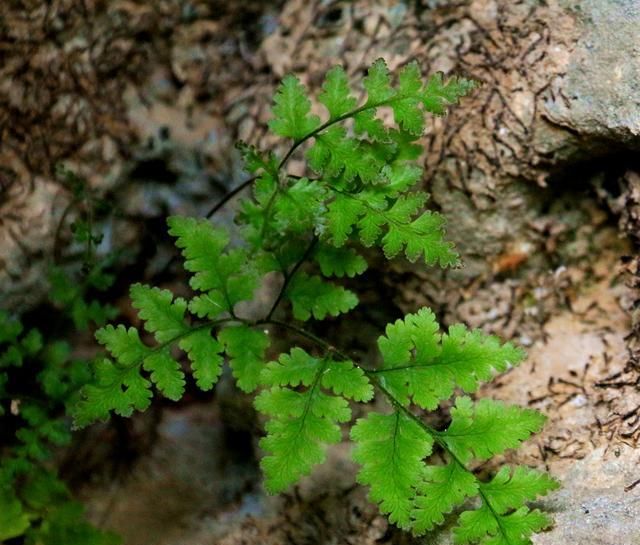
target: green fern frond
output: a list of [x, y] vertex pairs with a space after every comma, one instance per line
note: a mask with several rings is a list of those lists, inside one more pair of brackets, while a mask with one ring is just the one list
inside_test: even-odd
[[322, 274], [328, 277], [335, 276], [341, 278], [345, 276], [352, 278], [363, 273], [367, 268], [367, 261], [352, 248], [341, 247], [337, 247], [327, 244], [320, 244], [314, 254], [314, 258], [320, 267]]
[[399, 412], [386, 415], [372, 412], [363, 419], [359, 419], [351, 430], [351, 438], [356, 443], [352, 458], [362, 466], [357, 478], [359, 483], [370, 486], [370, 499], [379, 504], [381, 512], [389, 515], [389, 520], [401, 527], [407, 529], [411, 528], [411, 518], [416, 477], [420, 475], [423, 467], [423, 459], [431, 453], [433, 446], [433, 439], [422, 430], [415, 422]]
[[509, 343], [501, 344], [497, 338], [486, 335], [477, 330], [468, 331], [462, 324], [451, 326], [447, 334], [441, 334], [434, 314], [426, 308], [386, 326], [386, 335], [378, 338], [378, 344], [383, 360], [382, 368], [376, 372], [388, 389], [403, 403], [408, 403], [410, 399], [420, 407], [431, 410], [435, 409], [440, 401], [450, 398], [457, 386], [470, 393], [476, 390], [480, 382], [490, 380], [494, 371], [505, 371], [509, 365], [516, 365], [523, 359], [524, 353]]
[[523, 507], [507, 515], [497, 514], [485, 504], [479, 510], [463, 512], [460, 518], [460, 525], [454, 529], [456, 545], [476, 544], [485, 545], [532, 545], [531, 536], [536, 533], [548, 527], [551, 523], [550, 518], [538, 509], [531, 510], [527, 507]]
[[[486, 399], [457, 398], [445, 428], [431, 428], [413, 408], [432, 411], [457, 392], [474, 393], [480, 384], [523, 360], [524, 354], [511, 344], [459, 324], [442, 331], [432, 311], [424, 308], [389, 325], [377, 342], [382, 362], [377, 370], [357, 363], [319, 335], [320, 327], [300, 328], [296, 322], [340, 316], [358, 305], [356, 293], [326, 278], [354, 278], [367, 268], [357, 244], [380, 247], [387, 258], [403, 257], [445, 267], [459, 265], [459, 255], [445, 238], [444, 219], [436, 212], [424, 210], [429, 196], [419, 188], [422, 175], [420, 138], [427, 113], [442, 115], [475, 87], [473, 81], [436, 75], [424, 79], [416, 62], [402, 68], [395, 79], [381, 59], [372, 64], [363, 82], [366, 97], [359, 104], [342, 67], [331, 68], [316, 99], [327, 110], [323, 120], [312, 114], [312, 103], [303, 84], [294, 76], [285, 76], [275, 96], [270, 131], [293, 142], [282, 158], [241, 143], [238, 148], [252, 177], [253, 195], [241, 203], [235, 219], [243, 242], [208, 221], [171, 216], [169, 229], [181, 251], [195, 296], [176, 299], [170, 291], [135, 284], [131, 290], [132, 302], [148, 336], [133, 328], [106, 326], [95, 335], [110, 355], [96, 363], [96, 381], [84, 387], [74, 413], [77, 426], [115, 413], [125, 415], [148, 407], [154, 388], [173, 400], [184, 393], [185, 374], [177, 348], [186, 353], [197, 385], [207, 391], [217, 382], [226, 358], [239, 389], [246, 393], [261, 389], [253, 404], [268, 419], [260, 445], [266, 454], [261, 461], [268, 493], [284, 491], [325, 460], [328, 446], [342, 440], [342, 426], [352, 420], [351, 404], [371, 401], [378, 390], [391, 404], [390, 414], [371, 412], [352, 426], [353, 459], [361, 465], [357, 480], [370, 488], [370, 497], [395, 524], [418, 535], [434, 529], [448, 516], [459, 518], [454, 532], [456, 544], [529, 545], [531, 534], [549, 525], [547, 516], [527, 504], [558, 486], [547, 475], [525, 468], [503, 468], [487, 482], [477, 476], [470, 465], [516, 447], [543, 426], [544, 417], [537, 412]], [[320, 351], [316, 357], [297, 345], [267, 364], [272, 329], [290, 331]], [[282, 280], [268, 305], [237, 305], [253, 299], [258, 286], [269, 286], [276, 275]], [[313, 176], [288, 174], [285, 166], [296, 151], [303, 151]], [[382, 122], [380, 108], [391, 109], [393, 120]], [[268, 306], [264, 314], [255, 308]]]
[[412, 512], [412, 528], [413, 532], [420, 535], [443, 523], [445, 515], [451, 513], [453, 509], [462, 504], [466, 498], [476, 496], [478, 492], [478, 482], [472, 473], [468, 471], [457, 462], [453, 461], [445, 465], [437, 466], [433, 465], [424, 467], [421, 476], [416, 482], [416, 495], [413, 501], [414, 505]]
[[[364, 375], [354, 370], [352, 362], [336, 362], [328, 358], [319, 359], [311, 356], [300, 348], [294, 348], [289, 355], [283, 354], [278, 361], [269, 363], [262, 373], [261, 381], [271, 388], [262, 392], [256, 397], [255, 406], [261, 412], [271, 417], [266, 426], [267, 436], [261, 440], [260, 445], [268, 454], [260, 461], [265, 477], [265, 486], [270, 493], [280, 492], [311, 471], [314, 466], [323, 462], [326, 456], [326, 445], [341, 441], [341, 434], [339, 424], [351, 420], [351, 411], [344, 396], [364, 399], [370, 395], [371, 391]], [[323, 388], [333, 390], [341, 395], [331, 395], [324, 392]], [[298, 391], [298, 386], [305, 386], [304, 391]], [[353, 384], [345, 384], [352, 379], [357, 381]]]
[[542, 414], [537, 411], [506, 405], [500, 402], [489, 399], [482, 399], [475, 405], [469, 397], [458, 397], [455, 406], [451, 411], [452, 422], [445, 432], [440, 433], [440, 438], [447, 446], [450, 452], [463, 462], [468, 462], [472, 459], [483, 461], [503, 452], [508, 449], [517, 447], [532, 434], [538, 432], [542, 427], [546, 419]]
[[[210, 389], [217, 380], [222, 370], [222, 346], [212, 335], [212, 325], [191, 326], [185, 320], [185, 312], [190, 305], [182, 298], [175, 298], [170, 291], [134, 283], [130, 291], [132, 303], [143, 320], [145, 330], [153, 334], [158, 344], [152, 348], [142, 342], [137, 329], [109, 325], [96, 331], [96, 338], [112, 356], [97, 361], [95, 365], [95, 381], [83, 387], [81, 391], [82, 400], [74, 407], [74, 421], [77, 426], [82, 427], [93, 421], [107, 418], [111, 411], [123, 416], [130, 416], [134, 410], [144, 411], [150, 403], [152, 383], [167, 399], [178, 400], [183, 396], [185, 384], [184, 371], [171, 352], [172, 347], [178, 347], [186, 353], [192, 364], [193, 374], [197, 384], [203, 390]], [[143, 371], [147, 373], [150, 381], [143, 375]]]
[[320, 320], [330, 316], [335, 316], [350, 311], [357, 305], [358, 301], [356, 294], [342, 287], [323, 281], [319, 276], [310, 276], [303, 272], [299, 272], [286, 289], [286, 295], [292, 304], [294, 317], [299, 320], [306, 321], [312, 316], [316, 319]]
[[318, 127], [321, 123], [318, 117], [310, 114], [311, 103], [307, 96], [306, 90], [296, 77], [288, 74], [283, 80], [274, 98], [274, 105], [272, 110], [274, 117], [269, 123], [269, 127], [274, 134], [295, 140], [301, 139]]
[[459, 264], [459, 258], [452, 245], [444, 240], [444, 219], [436, 212], [425, 212], [418, 216], [421, 208], [426, 201], [426, 194], [418, 192], [405, 194], [392, 201], [387, 200], [384, 196], [373, 192], [365, 192], [356, 197], [349, 194], [338, 194], [328, 207], [327, 226], [333, 244], [339, 247], [343, 245], [353, 230], [357, 227], [362, 243], [366, 246], [371, 246], [381, 240], [381, 244], [387, 258], [392, 258], [402, 251], [411, 262], [422, 256], [427, 264], [439, 264], [444, 267]]
[[321, 185], [312, 182], [306, 178], [302, 178], [294, 182], [283, 191], [278, 194], [273, 206], [273, 228], [279, 233], [288, 232], [295, 235], [301, 235], [312, 231], [321, 223], [321, 219], [325, 211], [326, 189]]
[[189, 327], [184, 322], [187, 303], [182, 297], [174, 299], [174, 295], [169, 290], [165, 290], [140, 284], [134, 284], [130, 289], [130, 295], [133, 307], [138, 310], [139, 317], [145, 321], [144, 329], [153, 334], [158, 343], [165, 343], [187, 332]]
[[182, 251], [185, 261], [185, 268], [193, 274], [189, 283], [193, 289], [204, 293], [193, 298], [189, 303], [189, 310], [200, 318], [206, 317], [213, 319], [226, 312], [232, 314], [237, 303], [251, 298], [257, 286], [257, 276], [249, 267], [247, 252], [241, 249], [224, 250], [229, 244], [229, 236], [224, 230], [214, 228], [209, 221], [176, 216], [168, 218], [169, 233], [177, 239], [176, 244]]
[[322, 88], [322, 92], [318, 96], [318, 101], [326, 107], [329, 114], [329, 120], [334, 121], [356, 108], [357, 100], [351, 94], [348, 78], [342, 67], [338, 66], [333, 66], [326, 74]]
[[230, 358], [230, 365], [238, 387], [243, 391], [249, 393], [255, 390], [260, 382], [260, 375], [265, 364], [265, 353], [270, 343], [269, 338], [266, 332], [254, 329], [243, 325], [235, 327], [227, 327], [221, 331], [218, 338], [224, 344], [226, 351]]

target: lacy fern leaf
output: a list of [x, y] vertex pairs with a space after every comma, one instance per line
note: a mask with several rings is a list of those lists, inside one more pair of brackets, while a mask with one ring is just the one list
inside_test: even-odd
[[[283, 354], [278, 361], [268, 363], [261, 376], [262, 382], [271, 388], [256, 396], [255, 407], [271, 418], [266, 426], [267, 436], [261, 440], [260, 446], [269, 454], [262, 459], [261, 465], [265, 474], [265, 486], [270, 493], [280, 492], [298, 480], [301, 476], [309, 473], [314, 466], [325, 461], [326, 445], [338, 442], [341, 438], [339, 423], [350, 421], [351, 413], [345, 397], [365, 399], [370, 397], [371, 391], [364, 375], [354, 370], [351, 362], [336, 362], [328, 358], [316, 359], [300, 348], [294, 348], [289, 355]], [[333, 390], [337, 395], [327, 394], [322, 388]], [[304, 385], [304, 391], [291, 389]], [[345, 384], [354, 380], [353, 384]]]
[[323, 86], [322, 91], [318, 96], [318, 101], [326, 107], [329, 113], [329, 120], [334, 121], [356, 108], [357, 100], [351, 94], [348, 79], [342, 67], [335, 66], [327, 72]]
[[444, 516], [463, 503], [467, 497], [472, 497], [478, 494], [478, 483], [474, 475], [457, 462], [453, 461], [445, 465], [437, 466], [425, 466], [420, 479], [416, 481], [415, 489], [416, 495], [413, 501], [414, 505], [412, 512], [412, 530], [417, 534], [423, 534], [444, 522]]
[[[194, 295], [176, 298], [167, 290], [134, 284], [131, 299], [145, 330], [107, 325], [95, 335], [110, 355], [96, 363], [96, 381], [83, 389], [74, 415], [79, 426], [114, 413], [128, 415], [149, 405], [154, 387], [172, 400], [183, 395], [187, 357], [197, 385], [206, 391], [215, 385], [227, 360], [238, 388], [247, 394], [258, 390], [253, 405], [266, 418], [265, 435], [260, 442], [266, 491], [276, 493], [287, 489], [325, 460], [329, 445], [339, 442], [352, 419], [352, 404], [371, 401], [376, 391], [389, 401], [390, 413], [369, 412], [352, 426], [353, 458], [361, 466], [357, 480], [370, 488], [370, 497], [391, 522], [418, 535], [431, 531], [449, 516], [459, 518], [454, 532], [456, 544], [529, 545], [531, 535], [549, 525], [547, 516], [527, 504], [558, 486], [548, 476], [527, 468], [503, 468], [489, 481], [475, 475], [472, 464], [516, 447], [543, 426], [544, 417], [537, 412], [486, 399], [475, 402], [464, 395], [449, 403], [456, 393], [474, 393], [480, 384], [523, 360], [523, 352], [511, 344], [457, 323], [443, 332], [432, 311], [424, 308], [389, 325], [378, 339], [380, 366], [360, 364], [317, 333], [328, 328], [299, 323], [341, 316], [358, 305], [353, 279], [367, 269], [362, 246], [379, 248], [389, 260], [398, 256], [443, 267], [458, 266], [460, 257], [445, 237], [444, 217], [425, 208], [429, 196], [419, 188], [422, 175], [420, 140], [428, 114], [442, 115], [475, 87], [474, 81], [437, 74], [425, 79], [414, 61], [392, 75], [383, 59], [373, 63], [362, 83], [366, 96], [359, 102], [342, 67], [333, 67], [326, 75], [316, 101], [327, 111], [323, 119], [312, 114], [312, 102], [304, 86], [294, 75], [285, 76], [275, 95], [269, 129], [291, 143], [282, 157], [242, 143], [238, 147], [252, 177], [222, 202], [252, 183], [252, 195], [240, 203], [233, 234], [202, 219], [169, 217], [169, 230], [183, 256]], [[433, 429], [414, 408], [435, 412], [443, 401], [450, 407], [450, 423]], [[308, 169], [287, 173], [286, 164], [296, 152], [306, 159]], [[268, 287], [275, 286], [272, 301], [263, 301]], [[295, 338], [314, 348], [315, 353], [294, 344]], [[285, 354], [271, 354], [276, 347], [288, 343]], [[392, 111], [392, 119], [381, 119], [380, 108]], [[254, 300], [260, 286], [260, 304], [244, 304]]]
[[293, 314], [296, 319], [307, 321], [312, 315], [316, 319], [320, 320], [330, 315], [337, 316], [354, 308], [358, 302], [357, 296], [352, 292], [342, 287], [323, 281], [319, 276], [309, 276], [304, 273], [299, 273], [289, 286], [286, 292], [287, 297], [291, 300], [293, 308]]
[[551, 521], [548, 516], [536, 509], [531, 511], [526, 507], [521, 508], [507, 515], [496, 515], [486, 504], [480, 509], [463, 513], [460, 518], [460, 524], [454, 531], [456, 544], [462, 545], [476, 543], [483, 545], [531, 545], [531, 535], [549, 526]]
[[532, 469], [520, 466], [512, 470], [504, 465], [491, 480], [485, 483], [480, 483], [480, 489], [483, 493], [483, 496], [495, 512], [502, 515], [513, 509], [518, 509], [524, 506], [526, 502], [533, 501], [538, 497], [558, 488], [558, 483], [552, 479], [546, 474]]
[[322, 244], [315, 253], [314, 256], [320, 267], [322, 274], [327, 277], [331, 276], [342, 277], [347, 276], [351, 278], [361, 274], [366, 270], [367, 266], [366, 260], [354, 250], [350, 248], [340, 247], [339, 248], [326, 244]]
[[[536, 510], [529, 512], [525, 504], [555, 487], [554, 481], [537, 473], [516, 468], [510, 480], [508, 471], [499, 473], [490, 483], [480, 482], [465, 465], [473, 459], [484, 460], [515, 447], [541, 428], [545, 419], [539, 412], [484, 399], [475, 404], [467, 397], [460, 397], [451, 411], [451, 424], [443, 431], [437, 431], [409, 416], [410, 428], [428, 447], [428, 453], [420, 456], [400, 448], [398, 423], [391, 431], [381, 432], [383, 418], [376, 415], [377, 425], [354, 427], [352, 438], [358, 443], [353, 457], [363, 465], [358, 480], [371, 486], [371, 496], [392, 521], [420, 535], [443, 523], [446, 515], [463, 504], [466, 499], [479, 496], [491, 506], [462, 517], [457, 535], [462, 543], [475, 543], [487, 537], [489, 543], [526, 543], [531, 533], [548, 525]], [[456, 385], [472, 392], [481, 380], [488, 380], [494, 370], [502, 371], [522, 358], [522, 352], [478, 331], [471, 332], [459, 325], [450, 327], [448, 334], [441, 334], [435, 316], [427, 308], [387, 326], [386, 334], [377, 340], [384, 364], [375, 374], [381, 388], [394, 400], [396, 423], [404, 415], [411, 415], [408, 408], [410, 400], [425, 409], [435, 409], [440, 401], [451, 397]], [[445, 465], [429, 465], [426, 458], [435, 444], [444, 450], [449, 460]], [[399, 480], [391, 480], [393, 486], [379, 487], [385, 472], [401, 476]], [[374, 451], [370, 445], [382, 440], [385, 451]], [[407, 476], [392, 465], [411, 471]]]
[[265, 332], [241, 325], [236, 327], [230, 327], [223, 329], [219, 335], [219, 340], [223, 343], [230, 358], [230, 365], [239, 388], [246, 393], [253, 392], [258, 386], [260, 382], [260, 375], [265, 364], [265, 352], [269, 345], [269, 338]]
[[133, 307], [139, 311], [139, 317], [145, 321], [145, 329], [149, 332], [154, 334], [156, 340], [160, 343], [168, 342], [189, 330], [184, 320], [187, 304], [184, 299], [174, 297], [170, 291], [138, 284], [134, 284], [129, 291]]
[[269, 127], [275, 134], [295, 140], [299, 140], [318, 127], [320, 123], [317, 117], [310, 114], [311, 105], [304, 87], [294, 75], [288, 75], [283, 80], [275, 97], [273, 110], [274, 118], [269, 123]]
[[467, 462], [472, 459], [486, 460], [511, 448], [515, 448], [532, 434], [540, 430], [546, 418], [537, 411], [522, 408], [487, 399], [483, 399], [474, 405], [469, 397], [458, 397], [456, 405], [451, 411], [452, 422], [445, 432], [440, 435], [441, 439], [445, 442], [450, 452], [463, 462]]
[[204, 293], [193, 298], [189, 304], [189, 310], [201, 318], [206, 317], [213, 319], [226, 312], [232, 314], [237, 303], [251, 298], [257, 285], [257, 279], [253, 271], [249, 269], [246, 251], [239, 248], [224, 252], [229, 243], [229, 237], [227, 233], [212, 226], [209, 221], [175, 216], [168, 219], [169, 233], [177, 238], [176, 245], [181, 248], [185, 259], [185, 268], [193, 274], [190, 284], [193, 289]]
[[479, 331], [469, 331], [462, 325], [451, 326], [447, 334], [441, 334], [434, 314], [428, 309], [422, 309], [416, 314], [409, 314], [405, 318], [387, 326], [386, 335], [378, 338], [378, 344], [383, 360], [383, 366], [377, 372], [390, 390], [404, 403], [411, 400], [420, 407], [431, 410], [435, 409], [440, 401], [449, 398], [457, 386], [468, 392], [475, 392], [480, 381], [489, 381], [494, 371], [505, 371], [509, 365], [516, 365], [523, 359], [523, 352], [509, 343], [501, 344], [497, 338], [483, 334]]
[[363, 467], [358, 474], [358, 482], [370, 486], [370, 498], [379, 504], [382, 512], [389, 515], [390, 521], [405, 529], [410, 529], [413, 506], [414, 490], [416, 477], [421, 473], [423, 466], [422, 460], [432, 452], [433, 439], [424, 433], [418, 424], [406, 416], [398, 412], [387, 415], [372, 412], [364, 419], [360, 419], [352, 429], [351, 437], [356, 443], [352, 458]]

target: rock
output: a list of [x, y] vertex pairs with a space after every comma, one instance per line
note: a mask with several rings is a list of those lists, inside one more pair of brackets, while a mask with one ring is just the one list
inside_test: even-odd
[[[425, 183], [434, 204], [449, 220], [449, 236], [458, 246], [467, 267], [441, 274], [399, 262], [374, 280], [394, 288], [398, 305], [408, 312], [426, 304], [435, 307], [447, 323], [460, 320], [531, 346], [531, 359], [482, 392], [487, 395], [540, 408], [551, 418], [545, 432], [509, 460], [549, 468], [566, 486], [546, 504], [556, 509], [556, 529], [537, 537], [537, 545], [577, 543], [637, 544], [638, 488], [623, 492], [637, 478], [638, 456], [620, 441], [637, 442], [637, 360], [629, 361], [624, 338], [630, 330], [629, 315], [619, 308], [614, 263], [630, 249], [608, 227], [593, 198], [581, 192], [595, 172], [576, 175], [572, 167], [581, 160], [637, 149], [640, 124], [637, 29], [640, 17], [636, 0], [494, 0], [401, 2], [393, 0], [341, 2], [287, 0], [276, 25], [273, 9], [261, 21], [262, 2], [251, 2], [255, 34], [245, 28], [243, 18], [224, 2], [158, 0], [156, 10], [140, 0], [88, 4], [91, 21], [68, 0], [29, 16], [12, 11], [6, 37], [13, 53], [0, 70], [0, 301], [11, 309], [31, 307], [45, 294], [46, 257], [61, 213], [71, 197], [52, 181], [55, 162], [70, 161], [99, 190], [109, 190], [140, 223], [166, 212], [198, 212], [212, 192], [208, 172], [222, 177], [221, 191], [239, 170], [230, 147], [239, 134], [268, 149], [282, 145], [266, 133], [271, 97], [278, 78], [292, 70], [316, 93], [328, 66], [341, 62], [356, 85], [368, 64], [383, 55], [393, 70], [414, 57], [425, 72], [470, 75], [484, 84], [447, 117], [431, 120], [425, 138]], [[116, 489], [130, 504], [96, 506], [111, 511], [110, 526], [136, 532], [130, 542], [204, 543], [226, 538], [226, 543], [283, 543], [292, 534], [298, 542], [330, 543], [340, 531], [354, 543], [413, 542], [393, 534], [364, 497], [363, 488], [350, 489], [354, 471], [343, 445], [332, 451], [331, 462], [301, 486], [302, 495], [267, 501], [256, 487], [252, 463], [241, 480], [225, 481], [219, 467], [228, 462], [217, 449], [224, 432], [221, 419], [186, 412], [166, 414], [158, 446], [134, 478]], [[170, 184], [128, 175], [158, 161], [174, 176]], [[636, 223], [638, 196], [630, 193], [631, 205], [620, 207], [625, 231]], [[227, 489], [238, 509], [218, 500]], [[154, 502], [168, 490], [175, 491], [157, 510]], [[445, 544], [446, 531], [424, 541]], [[130, 228], [130, 223], [120, 223], [113, 238]], [[166, 132], [176, 141], [156, 146]], [[636, 186], [637, 172], [626, 174]], [[212, 451], [221, 458], [204, 459]]]
[[636, 149], [640, 147], [640, 44], [637, 39], [640, 26], [640, 4], [634, 0], [581, 0], [567, 3], [582, 27], [582, 32], [570, 57], [566, 73], [554, 79], [544, 104], [545, 116], [555, 124], [567, 128], [579, 134], [587, 144], [601, 149], [603, 140], [621, 147], [628, 146]]
[[627, 446], [622, 445], [615, 447], [602, 447], [593, 451], [584, 459], [574, 464], [562, 483], [562, 487], [551, 499], [544, 502], [547, 508], [552, 509], [555, 520], [555, 526], [551, 531], [537, 535], [533, 541], [535, 545], [587, 544], [592, 545], [635, 545], [640, 542], [640, 490], [632, 485], [640, 479], [640, 451]]
[[[59, 226], [64, 211], [74, 197], [54, 175], [61, 163], [86, 179], [98, 198], [107, 193], [114, 208], [127, 207], [128, 218], [113, 216], [113, 231], [131, 233], [125, 244], [135, 253], [145, 227], [131, 218], [148, 219], [152, 216], [131, 208], [130, 191], [154, 194], [155, 217], [173, 212], [200, 213], [227, 188], [218, 181], [232, 174], [234, 166], [233, 140], [217, 137], [226, 92], [246, 87], [246, 78], [260, 69], [251, 54], [269, 25], [261, 23], [263, 14], [274, 10], [269, 2], [253, 1], [236, 5], [221, 1], [158, 0], [152, 8], [144, 0], [120, 0], [83, 3], [63, 0], [46, 9], [39, 2], [3, 6], [0, 25], [0, 47], [4, 54], [0, 74], [0, 308], [20, 313], [42, 302], [48, 291], [47, 276], [57, 231], [66, 243], [77, 206], [70, 207], [65, 225]], [[158, 151], [151, 160], [167, 163], [169, 172], [176, 162], [188, 166], [169, 185], [166, 179], [151, 179], [145, 186], [129, 176], [142, 163], [150, 161], [149, 142], [165, 132], [169, 123], [171, 144]], [[120, 240], [114, 237], [114, 246], [102, 248], [105, 254], [119, 249]], [[200, 187], [190, 188], [194, 179]]]

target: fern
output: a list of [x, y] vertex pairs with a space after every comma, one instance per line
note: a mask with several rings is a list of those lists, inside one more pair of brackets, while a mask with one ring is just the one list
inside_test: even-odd
[[[57, 450], [68, 445], [72, 436], [66, 412], [76, 401], [79, 389], [92, 378], [86, 361], [75, 359], [70, 344], [54, 334], [43, 335], [38, 329], [25, 327], [20, 319], [0, 310], [0, 434], [2, 438], [0, 457], [0, 541], [44, 545], [112, 545], [121, 541], [113, 535], [97, 530], [85, 521], [82, 506], [73, 500], [72, 495], [53, 469], [52, 459]], [[58, 239], [54, 248], [54, 264], [50, 270], [49, 310], [57, 322], [78, 331], [85, 331], [95, 324], [101, 325], [118, 315], [115, 308], [99, 301], [92, 294], [105, 291], [115, 279], [109, 271], [113, 257], [97, 259], [95, 250], [102, 237], [93, 227], [94, 210], [103, 205], [92, 194], [86, 181], [68, 170], [59, 169], [60, 180], [70, 191], [72, 202], [63, 214], [56, 238], [62, 233], [64, 220], [73, 209], [78, 214], [71, 228], [74, 250], [81, 248], [82, 263], [81, 267], [60, 266]]]
[[[300, 348], [294, 348], [289, 355], [282, 355], [278, 361], [269, 363], [261, 374], [261, 382], [271, 388], [262, 392], [256, 399], [256, 409], [273, 418], [265, 425], [268, 435], [261, 442], [261, 446], [269, 455], [263, 458], [262, 465], [266, 477], [265, 486], [271, 492], [282, 491], [306, 474], [316, 465], [324, 461], [326, 445], [339, 442], [341, 438], [339, 423], [348, 422], [351, 418], [351, 411], [345, 398], [369, 400], [373, 393], [362, 370], [355, 368], [351, 362], [336, 362], [328, 357], [320, 359], [311, 356]], [[304, 391], [295, 390], [290, 387], [304, 386]]]
[[[338, 319], [358, 305], [357, 293], [343, 285], [343, 278], [354, 278], [367, 269], [361, 246], [381, 248], [387, 258], [399, 256], [445, 267], [459, 265], [459, 257], [445, 237], [443, 217], [424, 208], [429, 195], [416, 188], [422, 177], [420, 140], [427, 113], [442, 115], [475, 87], [474, 81], [435, 75], [424, 81], [415, 62], [399, 70], [396, 81], [381, 59], [372, 65], [363, 83], [366, 97], [359, 105], [341, 66], [329, 70], [317, 99], [327, 112], [323, 120], [312, 113], [312, 103], [303, 85], [292, 75], [285, 77], [275, 96], [270, 131], [292, 142], [282, 157], [240, 143], [238, 147], [253, 177], [230, 195], [251, 184], [253, 195], [239, 204], [234, 235], [204, 220], [171, 216], [168, 228], [183, 256], [192, 292], [183, 299], [164, 289], [136, 284], [131, 289], [132, 303], [143, 323], [143, 328], [107, 325], [95, 334], [109, 354], [96, 364], [94, 382], [84, 387], [75, 410], [75, 425], [82, 426], [113, 413], [127, 416], [150, 405], [154, 390], [175, 401], [183, 395], [188, 365], [198, 387], [206, 391], [214, 386], [227, 360], [238, 387], [245, 393], [259, 390], [254, 405], [267, 419], [261, 444], [266, 489], [273, 494], [287, 489], [325, 460], [328, 446], [342, 439], [342, 427], [352, 421], [351, 404], [371, 401], [376, 391], [388, 400], [390, 410], [361, 417], [351, 429], [354, 460], [361, 465], [357, 480], [370, 488], [370, 497], [393, 523], [418, 535], [434, 529], [452, 512], [460, 514], [454, 533], [456, 544], [519, 545], [530, 543], [530, 535], [551, 524], [546, 515], [526, 504], [558, 486], [548, 476], [525, 467], [503, 468], [489, 481], [477, 477], [473, 465], [516, 447], [542, 427], [545, 418], [539, 413], [487, 399], [476, 402], [464, 394], [456, 397], [446, 429], [432, 429], [415, 409], [434, 411], [460, 393], [473, 394], [481, 383], [519, 363], [525, 355], [515, 346], [459, 324], [442, 331], [432, 312], [426, 308], [388, 325], [378, 342], [380, 366], [360, 364], [314, 332], [314, 320]], [[280, 288], [263, 316], [243, 315], [243, 301], [251, 301], [265, 276], [275, 274], [281, 278]], [[311, 351], [294, 345], [280, 355], [270, 341], [273, 331], [285, 329], [315, 346]], [[300, 177], [286, 173], [287, 161], [302, 148], [310, 170]], [[394, 123], [385, 125], [378, 115], [380, 107], [392, 110]]]
[[[12, 437], [4, 437], [2, 456], [0, 460], [0, 541], [26, 536], [27, 542], [48, 545], [63, 543], [73, 545], [110, 545], [120, 543], [115, 536], [97, 530], [85, 522], [81, 505], [72, 500], [71, 493], [49, 467], [54, 449], [68, 445], [71, 437], [68, 422], [60, 416], [66, 405], [73, 403], [78, 389], [90, 379], [86, 362], [72, 359], [70, 346], [65, 341], [45, 339], [37, 329], [25, 329], [20, 320], [0, 310], [0, 428], [3, 432], [16, 429]], [[26, 373], [34, 377], [35, 386], [24, 380]]]

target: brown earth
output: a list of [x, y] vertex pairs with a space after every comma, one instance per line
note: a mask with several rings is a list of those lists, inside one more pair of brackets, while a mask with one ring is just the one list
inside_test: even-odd
[[[6, 59], [0, 68], [0, 288], [4, 308], [31, 309], [47, 293], [44, 277], [52, 256], [58, 224], [74, 220], [63, 213], [73, 198], [54, 176], [60, 160], [87, 176], [95, 191], [116, 201], [119, 213], [105, 222], [104, 254], [126, 244], [145, 257], [143, 276], [151, 277], [166, 264], [171, 249], [161, 238], [149, 253], [149, 226], [168, 213], [204, 214], [219, 195], [245, 178], [232, 144], [238, 137], [271, 149], [279, 144], [266, 134], [270, 97], [281, 75], [293, 71], [314, 91], [327, 67], [341, 62], [356, 84], [369, 63], [382, 55], [392, 70], [415, 58], [426, 72], [441, 71], [473, 77], [484, 83], [478, 92], [445, 118], [433, 120], [424, 135], [426, 179], [433, 205], [449, 219], [449, 237], [457, 244], [466, 266], [450, 271], [425, 270], [409, 263], [377, 264], [363, 285], [371, 309], [380, 293], [394, 303], [374, 318], [358, 313], [366, 339], [374, 340], [386, 319], [428, 304], [447, 323], [461, 321], [520, 343], [530, 351], [527, 361], [487, 386], [481, 394], [538, 408], [550, 418], [545, 430], [508, 460], [545, 468], [568, 484], [551, 506], [559, 512], [557, 527], [535, 543], [580, 543], [595, 531], [603, 543], [633, 545], [639, 521], [616, 516], [639, 511], [634, 472], [640, 429], [640, 376], [637, 314], [639, 169], [631, 154], [640, 146], [639, 116], [629, 105], [640, 103], [637, 87], [640, 66], [630, 33], [640, 17], [634, 2], [553, 0], [395, 1], [228, 2], [59, 0], [45, 5], [36, 1], [0, 7], [0, 48]], [[246, 399], [221, 388], [215, 400], [162, 410], [158, 434], [148, 452], [110, 484], [104, 481], [104, 467], [95, 472], [96, 483], [81, 490], [96, 521], [125, 535], [125, 544], [410, 543], [410, 538], [390, 528], [354, 482], [346, 444], [332, 450], [329, 462], [289, 494], [270, 499], [261, 492], [254, 456], [240, 457], [259, 427]], [[590, 501], [572, 471], [579, 460], [588, 476], [607, 475], [613, 460], [620, 479], [588, 484], [609, 502], [596, 508], [612, 514], [609, 522], [571, 510]], [[349, 344], [355, 333], [337, 330], [338, 337]], [[425, 542], [447, 542], [442, 534]]]

